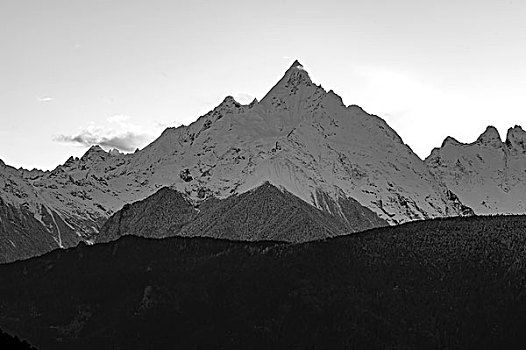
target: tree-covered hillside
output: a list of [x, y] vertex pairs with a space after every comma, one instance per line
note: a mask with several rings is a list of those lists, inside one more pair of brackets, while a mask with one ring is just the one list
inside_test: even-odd
[[283, 189], [279, 189], [268, 182], [252, 190], [239, 195], [235, 194], [225, 199], [211, 197], [199, 203], [193, 203], [178, 191], [165, 187], [145, 199], [125, 206], [109, 218], [95, 238], [96, 242], [106, 242], [127, 235], [133, 235], [150, 238], [163, 238], [175, 236], [193, 237], [195, 236], [248, 241], [275, 240], [291, 242], [303, 242], [337, 236], [381, 226], [386, 226], [387, 222], [370, 210], [351, 198], [340, 198], [338, 203], [320, 192], [318, 200], [323, 202], [328, 210], [321, 210], [307, 203]]
[[238, 242], [201, 238], [172, 238], [157, 240], [128, 236], [109, 243], [53, 252], [38, 258], [0, 266], [0, 327], [29, 341], [41, 349], [74, 348], [198, 348], [323, 349], [376, 348], [380, 349], [465, 348], [512, 348], [524, 345], [526, 321], [526, 216], [501, 216], [431, 220], [375, 229], [347, 236], [300, 244], [269, 242]]

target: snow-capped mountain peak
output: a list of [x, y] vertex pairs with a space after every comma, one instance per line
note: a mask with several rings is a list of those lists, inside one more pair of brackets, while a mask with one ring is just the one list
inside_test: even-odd
[[[432, 174], [423, 162], [381, 118], [367, 113], [357, 105], [346, 106], [337, 94], [313, 83], [307, 72], [296, 60], [262, 100], [242, 105], [229, 95], [215, 108], [189, 125], [166, 129], [154, 142], [131, 155], [105, 151], [99, 146], [93, 146], [80, 158], [71, 158], [63, 165], [49, 172], [42, 172], [16, 178], [23, 193], [31, 191], [31, 211], [36, 216], [40, 215], [40, 204], [44, 203], [58, 223], [53, 233], [64, 232], [66, 226], [73, 229], [83, 240], [95, 236], [103, 222], [125, 204], [144, 199], [163, 187], [168, 186], [179, 191], [192, 201], [199, 202], [211, 196], [222, 198], [247, 192], [267, 182], [287, 191], [313, 206], [348, 219], [358, 213], [348, 213], [350, 201], [355, 201], [391, 224], [412, 220], [465, 214], [469, 212], [449, 189]], [[0, 199], [10, 194], [0, 188]], [[16, 199], [14, 205], [22, 205], [23, 201]]]
[[[450, 202], [447, 189], [435, 181], [423, 163], [382, 119], [368, 114], [356, 106], [346, 107], [339, 96], [332, 91], [328, 92], [312, 82], [308, 74], [299, 62], [295, 62], [278, 82], [260, 102], [255, 101], [248, 106], [240, 105], [228, 97], [215, 109], [187, 127], [168, 131], [136, 156], [153, 166], [154, 177], [163, 179], [161, 185], [170, 185], [194, 198], [201, 198], [211, 194], [221, 197], [250, 190], [267, 181], [288, 191], [319, 208], [338, 210], [338, 205], [327, 206], [327, 198], [338, 204], [340, 198], [354, 198], [393, 224], [411, 219], [460, 214], [459, 204]], [[171, 148], [178, 161], [162, 161], [162, 153], [169, 157]], [[167, 174], [180, 174], [175, 179]]]
[[278, 82], [262, 99], [261, 103], [265, 105], [274, 104], [274, 105], [283, 103], [283, 100], [291, 96], [296, 96], [301, 99], [303, 98], [305, 93], [312, 92], [314, 85], [308, 73], [299, 62], [296, 60], [286, 72], [282, 78]]

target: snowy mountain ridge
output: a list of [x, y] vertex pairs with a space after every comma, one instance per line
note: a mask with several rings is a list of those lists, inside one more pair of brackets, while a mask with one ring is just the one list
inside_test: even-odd
[[466, 205], [472, 208], [476, 214], [524, 214], [526, 210], [526, 181], [524, 181], [526, 174], [526, 132], [518, 125], [508, 129], [505, 142], [503, 142], [496, 128], [490, 125], [473, 143], [461, 143], [451, 138], [446, 138], [440, 148], [435, 148], [425, 161], [432, 173], [447, 185], [459, 198]]
[[90, 241], [107, 218], [125, 204], [146, 198], [162, 187], [169, 186], [187, 195], [192, 201], [200, 201], [211, 196], [222, 198], [248, 191], [268, 182], [284, 189], [308, 203], [334, 214], [341, 212], [340, 200], [351, 197], [391, 224], [420, 219], [471, 214], [457, 197], [426, 165], [381, 118], [367, 113], [357, 106], [345, 106], [339, 96], [313, 83], [304, 67], [297, 60], [285, 73], [283, 78], [260, 100], [244, 106], [228, 95], [217, 107], [188, 126], [167, 129], [153, 142], [143, 149], [131, 154], [105, 151], [98, 146], [93, 146], [80, 158], [71, 158], [50, 172], [30, 171], [1, 166], [0, 198], [7, 203], [28, 210], [38, 220], [43, 206], [54, 213], [83, 240]]

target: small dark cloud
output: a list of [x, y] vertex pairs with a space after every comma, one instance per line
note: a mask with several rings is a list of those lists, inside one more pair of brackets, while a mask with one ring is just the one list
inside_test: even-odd
[[102, 136], [94, 134], [91, 132], [86, 130], [77, 135], [57, 135], [53, 140], [58, 142], [71, 143], [85, 146], [98, 145], [107, 148], [115, 148], [121, 151], [127, 152], [131, 152], [138, 148], [142, 147], [151, 137], [150, 135], [134, 133], [135, 132], [126, 132], [118, 135], [106, 136]]

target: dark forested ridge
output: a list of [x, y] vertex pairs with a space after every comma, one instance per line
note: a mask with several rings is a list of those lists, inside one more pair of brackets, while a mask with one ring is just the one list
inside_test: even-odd
[[512, 348], [525, 345], [526, 319], [526, 216], [499, 216], [431, 220], [375, 229], [347, 236], [300, 244], [269, 242], [239, 242], [202, 238], [171, 238], [156, 240], [127, 236], [109, 243], [52, 252], [42, 257], [0, 266], [0, 327], [29, 341], [41, 349], [74, 348], [200, 348], [323, 349], [376, 348], [380, 349], [465, 348]]
[[252, 241], [257, 240], [275, 240], [293, 242], [302, 242], [341, 235], [387, 225], [387, 223], [370, 210], [351, 198], [341, 198], [338, 203], [322, 192], [318, 194], [318, 199], [328, 210], [321, 210], [307, 203], [285, 190], [281, 190], [267, 182], [251, 191], [240, 194], [236, 194], [224, 199], [210, 198], [196, 205], [189, 202], [180, 192], [164, 187], [148, 198], [125, 206], [109, 218], [95, 238], [96, 242], [105, 242], [116, 239], [124, 235], [133, 235], [151, 238], [162, 238], [174, 236], [194, 237], [195, 236]]
[[33, 347], [30, 344], [23, 340], [20, 340], [18, 337], [9, 335], [10, 334], [6, 333], [0, 329], [0, 349], [11, 350], [28, 350], [37, 349]]

